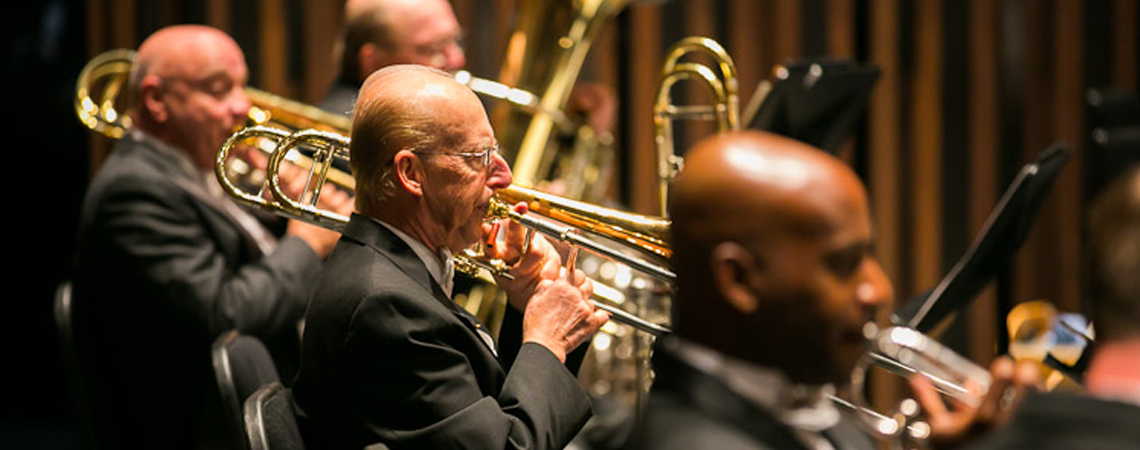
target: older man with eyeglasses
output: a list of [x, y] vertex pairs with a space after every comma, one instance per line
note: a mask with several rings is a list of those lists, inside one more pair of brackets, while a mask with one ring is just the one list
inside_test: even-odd
[[351, 162], [357, 188], [356, 211], [321, 273], [310, 300], [300, 373], [294, 389], [303, 435], [310, 448], [357, 449], [379, 443], [395, 448], [564, 448], [590, 416], [590, 403], [575, 378], [567, 356], [609, 319], [587, 301], [593, 286], [576, 272], [560, 273], [561, 259], [550, 243], [538, 237], [524, 251], [522, 227], [508, 223], [505, 242], [494, 245], [489, 251], [511, 265], [512, 280], [496, 280], [507, 293], [509, 305], [497, 345], [478, 320], [451, 301], [453, 268], [450, 255], [491, 234], [483, 219], [494, 191], [511, 185], [511, 171], [498, 152], [493, 131], [478, 98], [444, 72], [419, 65], [389, 66], [371, 75], [361, 89], [352, 131]]
[[[141, 44], [128, 86], [133, 126], [117, 145], [90, 184], [84, 203], [74, 273], [74, 325], [88, 401], [100, 448], [226, 449], [230, 443], [210, 359], [210, 343], [220, 334], [232, 328], [265, 341], [285, 377], [295, 371], [299, 350], [297, 323], [304, 313], [309, 284], [339, 237], [336, 233], [297, 221], [287, 222], [285, 236], [275, 237], [257, 218], [225, 196], [214, 175], [214, 158], [221, 144], [244, 119], [251, 103], [243, 90], [249, 73], [238, 43], [220, 30], [200, 25], [176, 25], [156, 31]], [[323, 205], [340, 212], [351, 206], [342, 192], [334, 205]]]

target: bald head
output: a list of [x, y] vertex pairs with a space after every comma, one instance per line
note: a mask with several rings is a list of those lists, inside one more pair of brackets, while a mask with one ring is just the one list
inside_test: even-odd
[[721, 134], [698, 143], [686, 156], [686, 166], [673, 185], [670, 195], [670, 215], [674, 220], [673, 233], [685, 238], [677, 240], [681, 246], [688, 242], [706, 246], [710, 243], [728, 240], [749, 243], [780, 233], [810, 234], [826, 232], [828, 223], [822, 220], [821, 209], [866, 207], [861, 183], [852, 171], [840, 161], [821, 151], [801, 142], [777, 135], [757, 132], [733, 134]]
[[850, 372], [864, 345], [861, 326], [873, 317], [875, 308], [891, 299], [891, 287], [871, 254], [871, 228], [865, 192], [857, 176], [843, 163], [820, 150], [794, 140], [760, 132], [722, 134], [698, 143], [686, 156], [685, 167], [674, 182], [669, 198], [678, 286], [674, 315], [677, 334], [739, 358], [780, 370], [795, 381], [809, 383], [840, 381]]
[[200, 170], [212, 170], [214, 157], [222, 143], [245, 118], [251, 105], [243, 90], [248, 74], [242, 50], [229, 36], [217, 29], [198, 25], [176, 25], [159, 30], [146, 39], [140, 47], [128, 86], [132, 100], [132, 118], [136, 127], [187, 153]]
[[482, 107], [474, 93], [443, 71], [416, 65], [397, 65], [387, 67], [370, 75], [361, 88], [354, 114], [350, 160], [358, 188], [357, 205], [363, 212], [371, 209], [367, 203], [373, 200], [385, 200], [393, 194], [392, 179], [386, 172], [394, 155], [402, 149], [428, 149], [444, 147], [452, 148], [460, 146], [468, 124], [453, 120], [445, 112], [457, 104]]
[[177, 25], [161, 29], [147, 38], [139, 48], [135, 64], [132, 68], [129, 86], [134, 100], [139, 101], [137, 94], [144, 79], [149, 76], [166, 77], [202, 77], [211, 67], [209, 61], [220, 58], [228, 59], [239, 58], [244, 67], [244, 57], [240, 48], [232, 38], [223, 32], [214, 28], [198, 25]]
[[341, 78], [359, 83], [373, 72], [389, 65], [404, 64], [418, 64], [449, 71], [462, 68], [465, 64], [463, 52], [459, 47], [460, 27], [449, 2], [445, 0], [349, 0], [345, 5], [345, 24], [341, 45]]

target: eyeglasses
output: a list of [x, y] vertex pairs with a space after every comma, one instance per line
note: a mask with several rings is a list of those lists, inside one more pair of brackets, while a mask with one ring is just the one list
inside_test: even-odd
[[478, 152], [455, 152], [437, 151], [415, 150], [411, 150], [413, 153], [422, 154], [458, 156], [468, 158], [480, 158], [481, 166], [485, 168], [490, 166], [493, 159], [494, 155], [499, 153], [499, 146], [497, 143]]

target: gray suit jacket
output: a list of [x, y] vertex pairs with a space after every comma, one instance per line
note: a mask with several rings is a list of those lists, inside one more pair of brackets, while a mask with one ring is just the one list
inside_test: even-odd
[[366, 216], [353, 215], [338, 245], [328, 259], [310, 299], [300, 373], [294, 388], [296, 403], [303, 412], [301, 428], [309, 448], [358, 449], [381, 441], [392, 449], [416, 448], [437, 449], [563, 448], [590, 417], [589, 401], [570, 370], [541, 345], [529, 344], [519, 346], [521, 317], [516, 313], [509, 314], [501, 331], [500, 360], [477, 332], [482, 325], [445, 295], [407, 244]]
[[129, 135], [120, 141], [90, 185], [83, 205], [74, 276], [74, 307], [76, 334], [95, 408], [100, 434], [110, 447], [225, 448], [223, 443], [209, 441], [217, 434], [219, 411], [209, 351], [213, 337], [231, 328], [266, 340], [278, 359], [297, 359], [296, 324], [304, 312], [308, 282], [314, 278], [320, 263], [313, 250], [297, 238], [283, 239], [272, 253], [265, 256], [220, 202], [229, 201], [209, 196], [186, 168], [150, 142]]

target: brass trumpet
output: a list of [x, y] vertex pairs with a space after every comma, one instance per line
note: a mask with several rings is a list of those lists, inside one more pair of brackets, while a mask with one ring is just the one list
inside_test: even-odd
[[[348, 221], [349, 217], [315, 206], [333, 161], [348, 159], [349, 138], [335, 133], [318, 130], [304, 130], [292, 133], [270, 127], [256, 126], [243, 129], [230, 136], [216, 157], [215, 172], [223, 188], [237, 200], [278, 214], [339, 231]], [[488, 210], [488, 218], [509, 218], [533, 230], [572, 245], [568, 266], [574, 262], [577, 248], [583, 248], [659, 277], [670, 283], [675, 276], [667, 264], [644, 257], [629, 256], [623, 251], [581, 234], [580, 229], [624, 243], [630, 248], [651, 255], [667, 258], [671, 251], [667, 243], [669, 220], [636, 215], [545, 194], [518, 186], [511, 186], [497, 192]], [[224, 164], [233, 148], [248, 139], [268, 139], [275, 143], [267, 168], [267, 183], [274, 200], [267, 200], [258, 193], [244, 191], [228, 177]], [[284, 190], [278, 173], [282, 161], [299, 145], [314, 150], [305, 190], [300, 199], [291, 198]], [[455, 256], [456, 269], [474, 275], [488, 273], [509, 279], [508, 269], [499, 261], [484, 259], [477, 251], [469, 249]], [[618, 299], [601, 297], [608, 302], [593, 301], [595, 305], [610, 312], [615, 320], [655, 335], [667, 334], [668, 329], [628, 313], [614, 306]], [[532, 214], [521, 215], [510, 210], [509, 205], [520, 201], [528, 202]], [[561, 221], [567, 225], [559, 225], [533, 216], [544, 216]], [[613, 289], [595, 289], [597, 296], [599, 291], [609, 291]]]

